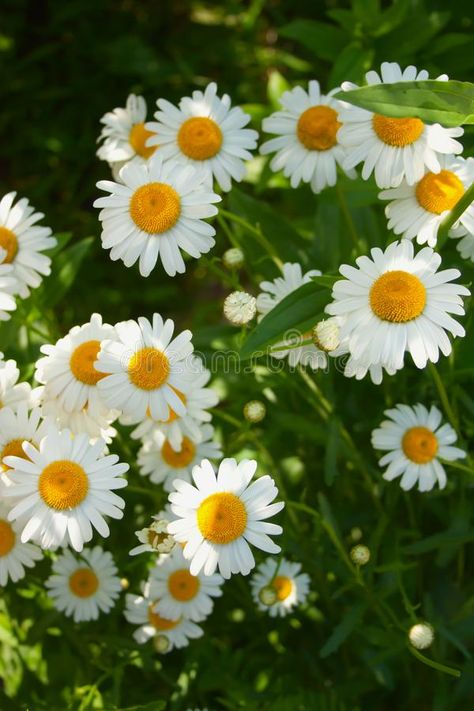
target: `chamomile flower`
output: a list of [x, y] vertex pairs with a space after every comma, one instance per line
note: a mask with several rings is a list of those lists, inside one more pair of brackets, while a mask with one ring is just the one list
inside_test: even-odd
[[161, 316], [155, 312], [152, 322], [143, 317], [139, 317], [138, 322], [132, 320], [121, 322], [115, 325], [116, 339], [103, 342], [95, 367], [98, 372], [109, 374], [98, 382], [98, 388], [105, 404], [112, 409], [118, 409], [131, 418], [144, 419], [148, 413], [154, 419], [167, 420], [173, 410], [179, 417], [186, 413], [186, 406], [177, 393], [185, 389], [187, 378], [186, 359], [192, 354], [191, 331], [185, 330], [173, 339], [174, 323], [170, 318], [164, 322]]
[[437, 482], [441, 490], [447, 483], [445, 469], [439, 460], [454, 461], [466, 456], [464, 451], [452, 445], [456, 442], [457, 436], [455, 431], [448, 423], [442, 424], [442, 416], [439, 410], [433, 405], [429, 411], [425, 406], [418, 404], [412, 407], [400, 403], [394, 408], [386, 410], [384, 414], [388, 419], [383, 421], [380, 426], [372, 432], [372, 444], [375, 449], [388, 451], [378, 462], [381, 467], [388, 466], [383, 476], [389, 482], [401, 476], [400, 487], [406, 491], [410, 490], [418, 483], [419, 492], [430, 491]]
[[214, 429], [211, 425], [205, 424], [201, 428], [201, 434], [198, 441], [194, 441], [185, 435], [180, 446], [176, 451], [171, 445], [165, 434], [157, 430], [148, 438], [144, 442], [138, 453], [137, 461], [139, 470], [142, 476], [147, 476], [155, 484], [163, 484], [165, 491], [173, 491], [173, 482], [177, 477], [190, 483], [192, 469], [204, 459], [217, 459], [223, 456], [219, 442], [214, 441]]
[[34, 566], [36, 561], [42, 559], [42, 552], [36, 545], [29, 543], [22, 543], [20, 539], [20, 534], [21, 526], [17, 523], [13, 523], [8, 520], [9, 509], [4, 503], [0, 501], [0, 586], [5, 586], [10, 578], [14, 582], [16, 582], [25, 576], [25, 567], [30, 568]]
[[[269, 557], [258, 567], [250, 582], [253, 596], [258, 609], [266, 611], [271, 617], [285, 616], [298, 606], [306, 601], [309, 592], [310, 580], [306, 573], [301, 573], [301, 564], [289, 561], [283, 558], [279, 561]], [[267, 588], [272, 588], [275, 594], [275, 601], [270, 605], [263, 603], [261, 593]]]
[[[440, 173], [428, 172], [416, 183], [409, 185], [405, 181], [398, 187], [382, 191], [379, 195], [380, 199], [390, 201], [385, 210], [388, 221], [388, 227], [405, 238], [414, 239], [420, 244], [427, 243], [431, 248], [436, 245], [438, 228], [445, 218], [463, 196], [466, 190], [474, 181], [474, 158], [465, 159], [461, 157], [441, 156], [439, 160], [441, 168]], [[452, 236], [460, 236], [469, 233], [474, 234], [474, 206], [471, 204], [460, 217], [451, 230]]]
[[0, 409], [0, 481], [8, 487], [10, 484], [9, 472], [10, 467], [3, 461], [5, 457], [12, 456], [26, 458], [22, 445], [25, 440], [38, 447], [41, 440], [47, 433], [48, 427], [48, 422], [42, 420], [41, 409], [37, 407], [29, 412], [27, 402], [21, 402], [16, 411], [8, 407]]
[[[295, 189], [301, 182], [310, 183], [313, 192], [320, 193], [325, 187], [335, 185], [337, 178], [337, 166], [342, 166], [346, 153], [338, 141], [338, 131], [342, 124], [339, 119], [340, 102], [333, 98], [333, 94], [340, 89], [334, 89], [326, 95], [320, 93], [319, 83], [314, 80], [309, 82], [307, 91], [300, 87], [284, 92], [279, 100], [283, 109], [272, 114], [262, 122], [263, 131], [278, 135], [265, 143], [259, 148], [262, 154], [276, 153], [270, 164], [272, 171], [283, 170], [285, 176], [290, 178], [291, 186]], [[347, 171], [348, 177], [355, 177], [354, 171]]]
[[15, 276], [13, 266], [4, 262], [7, 256], [7, 251], [0, 246], [0, 321], [8, 321], [11, 317], [10, 311], [16, 310], [16, 302], [14, 296], [19, 290], [19, 282]]
[[202, 176], [194, 168], [172, 161], [163, 163], [161, 151], [146, 164], [140, 165], [133, 161], [125, 165], [120, 171], [120, 183], [109, 181], [99, 181], [96, 186], [110, 194], [95, 201], [93, 206], [102, 208], [99, 217], [102, 223], [102, 247], [110, 250], [110, 257], [113, 261], [121, 259], [128, 268], [138, 261], [140, 274], [145, 277], [150, 275], [159, 258], [167, 274], [174, 277], [176, 273], [184, 273], [186, 268], [181, 251], [195, 258], [207, 253], [214, 245], [215, 228], [204, 220], [217, 214], [215, 204], [222, 199], [205, 185]]
[[226, 94], [221, 97], [217, 96], [217, 85], [212, 81], [203, 92], [197, 89], [190, 97], [181, 98], [178, 108], [164, 99], [157, 99], [158, 110], [154, 115], [156, 122], [148, 122], [145, 127], [157, 135], [148, 139], [147, 146], [159, 145], [161, 154], [165, 160], [172, 159], [193, 167], [198, 171], [198, 175], [209, 184], [215, 179], [223, 191], [229, 191], [231, 187], [231, 179], [240, 182], [245, 174], [245, 161], [252, 158], [250, 151], [256, 147], [258, 136], [256, 131], [244, 128], [252, 118], [239, 107], [231, 107], [231, 98]]
[[157, 515], [153, 516], [151, 524], [144, 528], [135, 532], [140, 544], [129, 551], [129, 555], [134, 556], [144, 552], [163, 553], [170, 553], [176, 545], [176, 541], [167, 531], [168, 524], [172, 518], [168, 516], [167, 512], [162, 512]]
[[438, 271], [442, 258], [427, 246], [414, 255], [413, 242], [406, 240], [390, 244], [384, 252], [378, 248], [371, 249], [371, 258], [363, 256], [356, 258], [357, 268], [342, 264], [339, 271], [346, 278], [335, 282], [332, 293], [334, 301], [325, 308], [329, 314], [345, 317], [341, 330], [341, 340], [347, 338], [347, 347], [352, 357], [364, 366], [380, 365], [389, 370], [397, 370], [403, 367], [405, 351], [409, 351], [417, 368], [424, 368], [428, 361], [437, 362], [440, 353], [450, 355], [452, 348], [446, 330], [454, 336], [465, 336], [464, 328], [449, 314], [464, 315], [462, 296], [468, 296], [470, 292], [464, 286], [448, 283], [461, 276], [457, 269]]
[[69, 617], [73, 617], [75, 622], [97, 620], [101, 612], [108, 613], [113, 606], [121, 590], [120, 580], [117, 574], [117, 569], [110, 552], [104, 551], [99, 545], [91, 549], [84, 549], [79, 558], [66, 549], [53, 564], [53, 573], [45, 582], [49, 596], [53, 599], [55, 607]]
[[102, 439], [105, 444], [110, 444], [118, 432], [112, 425], [120, 414], [119, 411], [106, 408], [101, 412], [95, 412], [93, 417], [90, 409], [86, 406], [80, 410], [72, 412], [66, 412], [56, 398], [45, 399], [44, 389], [41, 398], [41, 407], [43, 416], [52, 420], [60, 430], [67, 429], [71, 431], [73, 435], [82, 433], [86, 433], [91, 440]]
[[16, 410], [23, 401], [32, 407], [34, 397], [31, 387], [28, 383], [24, 382], [18, 383], [20, 372], [15, 361], [12, 359], [5, 361], [3, 353], [0, 352], [0, 410], [5, 407], [9, 407]]
[[218, 566], [221, 575], [227, 579], [234, 573], [248, 574], [254, 566], [255, 562], [249, 543], [269, 553], [278, 553], [280, 549], [269, 536], [282, 534], [281, 526], [263, 520], [278, 513], [284, 506], [283, 502], [271, 503], [279, 492], [272, 478], [267, 475], [261, 477], [249, 486], [258, 464], [252, 460], [242, 460], [238, 465], [235, 459], [227, 458], [220, 463], [217, 476], [210, 462], [206, 459], [193, 469], [194, 486], [179, 479], [174, 480], [175, 491], [169, 495], [172, 511], [179, 518], [169, 524], [168, 530], [180, 542], [185, 543], [184, 556], [190, 563], [190, 573], [197, 576], [202, 569], [205, 575], [212, 575]]
[[[274, 308], [280, 301], [304, 284], [309, 283], [312, 277], [321, 275], [320, 270], [311, 270], [303, 274], [301, 265], [297, 263], [285, 263], [282, 268], [282, 275], [270, 282], [266, 281], [260, 283], [261, 292], [257, 298], [257, 308], [260, 320]], [[312, 342], [295, 348], [300, 341], [311, 339], [313, 335], [309, 332], [305, 334], [292, 334], [284, 341], [275, 345], [272, 349], [271, 355], [279, 359], [287, 357], [290, 366], [294, 367], [299, 364], [310, 367], [314, 370], [327, 367], [327, 355]], [[285, 346], [294, 346], [286, 349]], [[281, 346], [281, 350], [276, 349]]]
[[[345, 103], [338, 114], [343, 125], [338, 131], [337, 140], [348, 151], [343, 167], [348, 170], [363, 162], [362, 177], [365, 181], [374, 173], [376, 183], [381, 188], [398, 187], [404, 178], [408, 184], [412, 185], [421, 179], [427, 170], [438, 174], [441, 170], [440, 155], [461, 153], [462, 145], [454, 139], [464, 134], [462, 127], [446, 128], [438, 124], [428, 125], [416, 117], [391, 118], [362, 109]], [[366, 73], [366, 80], [369, 85], [429, 79], [428, 72], [424, 70], [418, 71], [416, 67], [410, 66], [402, 70], [397, 63], [384, 62], [381, 66], [381, 73], [370, 71]], [[346, 82], [341, 85], [344, 90], [358, 88], [354, 83]], [[445, 75], [440, 75], [436, 80], [443, 81], [449, 78]]]
[[117, 519], [122, 518], [125, 501], [112, 491], [127, 486], [127, 480], [121, 477], [129, 468], [128, 464], [118, 462], [118, 455], [101, 456], [104, 445], [102, 439], [91, 445], [87, 434], [80, 434], [74, 437], [67, 429], [61, 432], [51, 428], [42, 440], [38, 449], [29, 442], [23, 442], [24, 457], [8, 456], [3, 462], [11, 468], [9, 475], [12, 484], [4, 490], [3, 495], [15, 498], [15, 503], [9, 514], [9, 520], [28, 519], [21, 535], [21, 541], [26, 542], [32, 538], [39, 539], [42, 548], [53, 548], [69, 542], [76, 551], [81, 551], [84, 543], [92, 540], [93, 526], [104, 538], [110, 534], [104, 515]]
[[42, 252], [56, 246], [57, 241], [52, 235], [51, 229], [37, 224], [45, 215], [35, 211], [26, 198], [22, 198], [13, 205], [17, 192], [9, 192], [0, 201], [0, 246], [6, 253], [1, 261], [12, 266], [12, 274], [16, 280], [15, 292], [22, 298], [28, 297], [30, 293], [30, 288], [36, 288], [40, 285], [43, 276], [48, 276], [51, 271], [51, 258]]
[[197, 622], [204, 620], [212, 611], [214, 603], [214, 598], [222, 595], [223, 578], [218, 574], [207, 576], [202, 573], [193, 576], [189, 570], [189, 563], [184, 557], [181, 547], [177, 546], [169, 556], [159, 558], [151, 572], [149, 581], [150, 589], [150, 596], [158, 601], [153, 609], [165, 618], [174, 619], [181, 617]]

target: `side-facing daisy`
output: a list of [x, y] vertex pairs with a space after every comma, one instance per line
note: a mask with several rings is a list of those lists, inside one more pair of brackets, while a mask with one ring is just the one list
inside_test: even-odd
[[43, 276], [48, 276], [51, 271], [51, 258], [42, 252], [56, 246], [57, 241], [52, 235], [51, 228], [35, 224], [45, 216], [41, 213], [36, 212], [27, 199], [23, 198], [13, 205], [17, 192], [9, 192], [0, 201], [0, 247], [4, 249], [6, 253], [1, 261], [12, 265], [12, 275], [18, 280], [14, 291], [24, 298], [29, 296], [30, 288], [36, 288], [40, 285]]
[[[343, 167], [348, 170], [363, 162], [362, 177], [365, 181], [374, 173], [376, 183], [381, 188], [398, 187], [404, 178], [410, 185], [420, 180], [427, 169], [437, 174], [441, 169], [439, 155], [460, 153], [463, 147], [455, 138], [463, 135], [464, 131], [461, 127], [447, 129], [439, 124], [428, 125], [416, 117], [392, 118], [378, 114], [344, 103], [339, 113], [342, 126], [338, 131], [337, 140], [348, 151]], [[410, 66], [403, 70], [397, 63], [384, 62], [381, 66], [381, 72], [370, 71], [366, 73], [367, 84], [388, 84], [404, 81], [424, 80], [429, 78], [428, 72], [424, 70], [418, 71], [416, 67]], [[355, 84], [344, 82], [341, 87], [345, 90], [357, 88]], [[449, 78], [445, 75], [440, 75], [436, 80], [443, 81]]]
[[21, 526], [17, 523], [11, 523], [8, 519], [9, 508], [4, 503], [0, 501], [0, 586], [5, 586], [10, 578], [14, 582], [16, 582], [25, 576], [25, 567], [30, 568], [34, 566], [36, 561], [42, 559], [42, 552], [36, 545], [29, 543], [21, 543], [20, 536]]
[[147, 108], [145, 100], [142, 96], [130, 94], [127, 99], [125, 107], [119, 107], [105, 114], [100, 120], [103, 125], [98, 141], [103, 143], [96, 152], [99, 159], [106, 161], [113, 166], [122, 165], [130, 160], [135, 158], [142, 161], [148, 160], [155, 151], [156, 147], [147, 147], [146, 142], [154, 134], [145, 128], [145, 123], [147, 116]]
[[309, 576], [305, 573], [301, 573], [301, 564], [289, 561], [283, 558], [279, 561], [269, 557], [258, 567], [250, 582], [253, 596], [258, 608], [268, 612], [271, 617], [285, 616], [300, 604], [304, 603], [308, 595], [310, 583]]
[[8, 456], [3, 462], [12, 468], [9, 473], [11, 485], [3, 490], [4, 496], [15, 497], [15, 503], [9, 514], [9, 520], [28, 519], [21, 535], [21, 541], [26, 542], [33, 538], [39, 540], [43, 548], [54, 548], [68, 541], [76, 551], [81, 551], [84, 544], [92, 539], [93, 527], [105, 538], [110, 534], [104, 515], [117, 519], [123, 518], [124, 500], [115, 494], [113, 490], [125, 487], [128, 481], [121, 477], [129, 468], [128, 464], [118, 462], [118, 455], [101, 456], [105, 444], [101, 439], [91, 445], [86, 434], [74, 436], [67, 430], [61, 432], [50, 427], [47, 435], [42, 439], [38, 448], [27, 442], [22, 443], [25, 457]]
[[[285, 176], [291, 178], [291, 187], [296, 188], [301, 182], [310, 183], [313, 192], [320, 193], [325, 187], [335, 185], [337, 178], [337, 166], [342, 166], [346, 153], [344, 148], [338, 142], [337, 135], [341, 124], [338, 113], [342, 104], [332, 96], [338, 89], [334, 89], [326, 95], [320, 93], [319, 83], [314, 80], [309, 82], [307, 91], [300, 87], [284, 92], [279, 100], [283, 110], [275, 112], [263, 121], [262, 126], [264, 131], [278, 136], [265, 142], [259, 149], [262, 154], [276, 153], [270, 164], [272, 171], [283, 170]], [[346, 171], [349, 177], [355, 177], [354, 171]]]
[[117, 569], [110, 552], [104, 551], [99, 545], [91, 549], [84, 549], [80, 557], [73, 555], [71, 551], [66, 549], [53, 563], [53, 573], [45, 582], [49, 596], [53, 599], [55, 607], [76, 622], [95, 620], [99, 617], [100, 612], [109, 613], [121, 591], [120, 579], [117, 575]]
[[249, 543], [269, 553], [278, 553], [280, 549], [269, 536], [282, 534], [282, 527], [264, 520], [280, 512], [284, 506], [283, 502], [271, 503], [279, 493], [272, 478], [266, 474], [249, 485], [257, 467], [256, 460], [243, 460], [238, 464], [235, 459], [227, 458], [220, 463], [217, 475], [210, 462], [205, 460], [193, 469], [194, 486], [177, 478], [174, 482], [175, 491], [169, 495], [172, 510], [178, 519], [169, 524], [168, 530], [180, 542], [185, 543], [184, 556], [190, 563], [190, 573], [197, 576], [202, 569], [205, 575], [212, 575], [218, 567], [222, 576], [227, 579], [234, 573], [248, 574], [254, 566], [255, 562]]
[[163, 162], [161, 151], [145, 164], [129, 163], [120, 170], [120, 183], [109, 181], [99, 181], [96, 187], [111, 194], [95, 201], [93, 206], [102, 208], [99, 215], [102, 225], [102, 247], [110, 250], [111, 260], [121, 259], [128, 268], [138, 261], [140, 274], [145, 277], [150, 275], [159, 257], [166, 273], [170, 276], [185, 272], [186, 267], [181, 252], [185, 252], [195, 258], [207, 253], [214, 245], [215, 228], [204, 220], [217, 214], [215, 203], [222, 199], [204, 183], [203, 176], [191, 166], [187, 166], [174, 161]]
[[145, 552], [149, 552], [157, 554], [163, 554], [170, 553], [176, 545], [176, 541], [167, 531], [169, 522], [175, 517], [169, 514], [172, 512], [162, 511], [152, 517], [152, 521], [149, 526], [134, 532], [141, 544], [129, 550], [129, 555], [134, 556]]
[[189, 563], [184, 557], [181, 547], [177, 546], [170, 555], [160, 557], [151, 572], [149, 580], [150, 590], [150, 596], [158, 601], [153, 609], [165, 618], [174, 619], [181, 617], [197, 622], [204, 620], [212, 611], [214, 603], [214, 598], [222, 595], [223, 578], [218, 574], [207, 576], [202, 573], [195, 575], [190, 574]]
[[380, 426], [372, 432], [372, 444], [375, 449], [388, 451], [378, 462], [381, 467], [388, 466], [383, 476], [389, 482], [401, 476], [400, 487], [406, 491], [418, 484], [419, 491], [430, 491], [437, 481], [440, 489], [445, 488], [447, 481], [445, 470], [439, 459], [449, 462], [465, 457], [466, 453], [453, 445], [457, 439], [456, 431], [447, 423], [441, 425], [442, 416], [439, 410], [433, 405], [429, 411], [425, 406], [418, 404], [412, 407], [400, 403], [394, 408], [386, 410], [384, 414], [388, 419], [383, 421]]
[[30, 385], [26, 382], [22, 382], [18, 383], [20, 373], [15, 360], [11, 359], [4, 361], [4, 354], [0, 352], [0, 408], [9, 407], [15, 410], [23, 402], [28, 404], [29, 406], [33, 406], [35, 398]]
[[157, 122], [150, 122], [145, 125], [148, 130], [157, 134], [146, 142], [148, 146], [159, 145], [164, 160], [173, 159], [194, 167], [202, 178], [210, 184], [214, 177], [222, 190], [229, 191], [231, 187], [231, 179], [241, 181], [245, 174], [245, 161], [252, 158], [250, 151], [256, 147], [258, 132], [245, 128], [252, 118], [239, 107], [231, 107], [231, 98], [226, 94], [221, 97], [217, 96], [217, 85], [213, 82], [206, 87], [204, 92], [197, 90], [191, 96], [180, 99], [179, 108], [164, 99], [158, 99], [157, 104], [159, 109], [154, 116]]
[[8, 321], [11, 317], [10, 311], [16, 310], [16, 302], [14, 296], [19, 290], [19, 283], [14, 273], [13, 266], [4, 262], [8, 252], [4, 248], [0, 247], [0, 321]]
[[38, 447], [41, 440], [48, 432], [48, 422], [42, 419], [41, 409], [37, 407], [29, 412], [27, 403], [23, 401], [19, 405], [17, 411], [7, 407], [0, 409], [0, 479], [3, 484], [10, 486], [9, 472], [10, 467], [3, 461], [5, 457], [14, 456], [22, 458], [26, 456], [23, 450], [23, 442], [27, 441]]
[[407, 240], [390, 244], [384, 252], [378, 248], [371, 249], [371, 258], [363, 256], [356, 258], [357, 268], [342, 264], [339, 271], [346, 278], [335, 283], [332, 292], [334, 301], [325, 308], [329, 314], [346, 317], [340, 331], [341, 339], [347, 338], [347, 346], [351, 355], [364, 366], [379, 365], [391, 370], [403, 367], [405, 351], [409, 351], [417, 368], [424, 368], [428, 361], [437, 362], [440, 353], [450, 355], [452, 348], [446, 330], [454, 336], [465, 336], [464, 328], [449, 314], [464, 315], [462, 297], [471, 294], [465, 286], [448, 283], [460, 276], [460, 272], [455, 269], [437, 271], [441, 264], [441, 257], [427, 246], [414, 255], [413, 243]]

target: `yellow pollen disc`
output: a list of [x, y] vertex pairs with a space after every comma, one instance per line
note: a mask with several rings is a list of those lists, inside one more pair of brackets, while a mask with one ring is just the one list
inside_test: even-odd
[[18, 249], [18, 244], [16, 236], [12, 231], [0, 225], [0, 247], [6, 251], [6, 255], [2, 263], [11, 263], [15, 257], [17, 253]]
[[440, 214], [447, 210], [451, 210], [457, 203], [464, 194], [465, 190], [464, 186], [462, 182], [455, 173], [447, 170], [443, 170], [438, 174], [432, 173], [428, 173], [421, 179], [416, 188], [416, 197], [418, 202], [422, 208], [431, 213]]
[[342, 124], [338, 120], [338, 115], [336, 111], [328, 106], [320, 105], [311, 107], [303, 112], [298, 120], [297, 129], [297, 136], [300, 142], [309, 150], [325, 151], [333, 147], [337, 142], [336, 138], [337, 132]]
[[85, 384], [90, 385], [96, 385], [98, 381], [105, 377], [108, 374], [97, 371], [94, 366], [96, 360], [101, 346], [100, 341], [96, 340], [92, 340], [80, 344], [73, 352], [70, 358], [70, 369], [76, 379]]
[[186, 156], [194, 160], [205, 160], [213, 157], [218, 153], [222, 145], [223, 138], [221, 130], [217, 123], [211, 119], [206, 117], [193, 117], [186, 120], [180, 127], [177, 138], [180, 149]]
[[199, 591], [200, 583], [199, 578], [192, 575], [187, 569], [180, 569], [171, 574], [168, 580], [168, 588], [171, 595], [177, 600], [181, 602], [185, 602], [189, 601], [195, 597]]
[[227, 544], [235, 540], [241, 536], [245, 530], [247, 522], [247, 513], [244, 505], [240, 498], [232, 493], [222, 492], [212, 494], [202, 501], [197, 511], [197, 520], [199, 529], [204, 538], [213, 543], [220, 544]]
[[77, 569], [69, 578], [69, 587], [73, 594], [81, 598], [86, 598], [92, 596], [97, 590], [99, 586], [99, 581], [97, 575], [90, 568]]
[[0, 558], [7, 555], [13, 548], [15, 544], [16, 536], [10, 523], [6, 520], [0, 519]]
[[370, 305], [374, 313], [382, 320], [397, 323], [404, 323], [416, 318], [423, 312], [426, 302], [426, 291], [425, 287], [419, 278], [412, 274], [401, 270], [386, 271], [374, 283], [370, 291]]
[[[2, 451], [0, 456], [0, 460], [2, 460], [8, 456], [14, 456], [19, 457], [26, 460], [31, 461], [29, 457], [25, 453], [22, 447], [23, 442], [31, 440], [18, 439], [14, 439], [7, 443], [4, 447]], [[9, 470], [12, 468], [4, 463], [3, 462], [3, 467], [5, 470]]]
[[138, 388], [145, 390], [153, 390], [158, 388], [164, 384], [168, 377], [170, 369], [169, 361], [166, 355], [157, 349], [148, 347], [136, 352], [131, 358], [128, 365], [128, 373], [130, 381]]
[[[171, 423], [180, 417], [175, 412], [175, 411], [170, 408], [169, 411], [170, 413], [168, 419], [163, 421], [166, 425]], [[186, 396], [180, 391], [174, 388], [172, 388], [176, 394], [185, 405], [186, 405]]]
[[181, 617], [176, 620], [170, 620], [165, 618], [161, 616], [153, 610], [153, 605], [156, 603], [152, 603], [149, 607], [148, 612], [148, 619], [150, 624], [157, 630], [163, 631], [170, 630], [176, 627], [180, 623]]
[[402, 441], [402, 449], [408, 459], [418, 464], [425, 464], [429, 462], [435, 457], [438, 450], [438, 442], [436, 437], [430, 429], [421, 426], [408, 429], [403, 436]]
[[86, 497], [89, 487], [89, 483], [88, 478], [83, 468], [78, 464], [69, 460], [59, 460], [51, 463], [45, 467], [40, 475], [38, 484], [39, 492], [43, 500], [49, 507], [60, 511], [77, 507]]
[[149, 234], [159, 234], [165, 232], [173, 227], [179, 218], [181, 210], [181, 203], [179, 195], [174, 188], [164, 183], [154, 182], [139, 186], [130, 199], [129, 210], [131, 217], [139, 229]]
[[169, 443], [166, 439], [161, 450], [161, 454], [164, 460], [170, 467], [177, 468], [182, 468], [188, 465], [193, 459], [195, 455], [196, 449], [195, 445], [186, 437], [184, 437], [182, 443], [180, 451], [174, 451]]
[[150, 137], [155, 135], [154, 133], [146, 129], [144, 123], [136, 123], [131, 129], [129, 135], [129, 142], [135, 153], [146, 159], [148, 159], [156, 150], [157, 146], [147, 147], [146, 142]]
[[402, 147], [413, 144], [421, 136], [424, 130], [424, 124], [419, 118], [390, 118], [375, 113], [372, 120], [373, 127], [376, 134], [381, 141], [391, 146]]
[[291, 579], [285, 576], [277, 576], [273, 581], [273, 586], [277, 594], [277, 598], [280, 602], [283, 601], [291, 594], [293, 587]]

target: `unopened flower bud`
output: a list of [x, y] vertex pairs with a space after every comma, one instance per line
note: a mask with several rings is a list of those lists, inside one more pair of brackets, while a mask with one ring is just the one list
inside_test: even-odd
[[267, 585], [261, 589], [258, 595], [260, 602], [264, 605], [269, 607], [273, 605], [277, 600], [277, 592], [275, 588], [271, 585]]
[[127, 590], [129, 587], [129, 580], [126, 578], [121, 578], [120, 581], [120, 585], [122, 590]]
[[240, 291], [235, 291], [225, 298], [223, 310], [224, 314], [228, 321], [234, 325], [238, 326], [247, 324], [255, 317], [256, 311], [256, 298], [246, 292]]
[[364, 545], [360, 544], [353, 547], [350, 552], [350, 556], [354, 564], [358, 566], [362, 566], [367, 564], [370, 559], [370, 551], [368, 547]]
[[321, 321], [314, 327], [312, 333], [313, 341], [317, 348], [326, 352], [330, 352], [338, 348], [340, 341], [340, 328], [336, 318], [331, 318]]
[[263, 420], [266, 414], [266, 408], [263, 402], [256, 400], [249, 401], [244, 407], [243, 413], [246, 420], [252, 423], [257, 423]]
[[243, 265], [245, 260], [243, 252], [238, 248], [231, 248], [226, 251], [223, 256], [223, 260], [224, 264], [228, 269], [232, 270], [236, 270], [240, 269]]
[[427, 649], [433, 643], [434, 637], [434, 629], [431, 624], [424, 622], [413, 625], [410, 629], [408, 635], [411, 645], [415, 648], [419, 650]]
[[168, 637], [164, 635], [160, 634], [154, 638], [154, 645], [155, 649], [158, 653], [163, 654], [169, 650], [170, 644]]

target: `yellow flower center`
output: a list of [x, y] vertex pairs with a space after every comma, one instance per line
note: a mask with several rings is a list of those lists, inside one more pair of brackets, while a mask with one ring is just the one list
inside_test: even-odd
[[59, 460], [51, 463], [45, 467], [40, 475], [38, 484], [39, 492], [44, 502], [51, 508], [60, 511], [77, 507], [85, 498], [89, 489], [89, 483], [88, 478], [83, 468], [78, 464], [69, 460]]
[[397, 323], [404, 323], [416, 318], [423, 312], [426, 302], [426, 290], [420, 279], [414, 275], [400, 270], [386, 271], [374, 283], [370, 291], [370, 305], [374, 313], [382, 320]]
[[247, 522], [247, 513], [244, 505], [240, 498], [233, 493], [225, 492], [221, 492], [212, 494], [202, 501], [197, 511], [197, 520], [199, 529], [204, 538], [213, 543], [220, 544], [227, 544], [235, 540], [241, 536], [245, 530]]
[[438, 450], [438, 442], [436, 437], [430, 429], [420, 426], [408, 429], [403, 436], [402, 441], [402, 449], [408, 459], [418, 464], [425, 464], [429, 462], [435, 457]]
[[98, 590], [99, 582], [97, 575], [90, 568], [79, 568], [69, 577], [69, 588], [75, 596], [82, 598], [86, 598], [91, 596]]
[[147, 147], [146, 142], [150, 137], [155, 135], [153, 132], [146, 129], [144, 123], [136, 123], [131, 129], [129, 135], [129, 142], [135, 153], [144, 158], [147, 159], [155, 152], [157, 146]]
[[153, 390], [158, 388], [163, 385], [167, 379], [169, 374], [170, 368], [169, 360], [163, 352], [151, 347], [147, 347], [136, 352], [131, 358], [128, 365], [128, 373], [130, 381], [138, 388], [145, 390]]
[[140, 186], [133, 194], [130, 200], [129, 210], [131, 218], [140, 229], [150, 234], [159, 234], [165, 232], [175, 225], [180, 215], [181, 209], [180, 197], [174, 188], [164, 183], [154, 182]]
[[375, 113], [372, 120], [373, 127], [376, 134], [381, 141], [391, 146], [402, 147], [413, 144], [421, 136], [424, 130], [424, 124], [419, 118], [390, 118]]
[[[22, 447], [23, 442], [32, 440], [14, 439], [7, 443], [4, 447], [2, 451], [0, 456], [0, 460], [1, 460], [8, 456], [14, 456], [19, 457], [26, 460], [31, 461], [29, 457], [25, 453]], [[6, 464], [2, 461], [2, 463], [4, 470], [9, 470], [12, 468]]]
[[101, 346], [100, 341], [96, 340], [92, 340], [80, 344], [72, 353], [70, 359], [70, 369], [76, 379], [85, 384], [90, 385], [96, 385], [98, 381], [105, 377], [108, 374], [97, 371], [94, 366], [96, 360]]
[[181, 602], [186, 602], [194, 598], [198, 593], [200, 586], [200, 582], [198, 577], [194, 576], [186, 569], [180, 569], [171, 574], [168, 580], [168, 588], [171, 595], [177, 600]]
[[291, 579], [285, 576], [276, 576], [272, 583], [274, 588], [276, 592], [278, 601], [283, 601], [291, 594], [293, 587]]
[[183, 437], [181, 448], [178, 452], [173, 449], [166, 439], [161, 450], [161, 454], [164, 460], [170, 467], [177, 468], [182, 468], [188, 465], [193, 459], [195, 455], [196, 449], [195, 445], [187, 437]]
[[0, 519], [0, 558], [6, 556], [13, 548], [15, 544], [16, 539], [16, 535], [10, 523], [4, 519]]
[[[168, 419], [163, 421], [164, 424], [169, 424], [171, 423], [180, 417], [175, 412], [175, 411], [170, 408], [169, 413], [170, 413]], [[184, 404], [186, 405], [187, 399], [186, 401], [186, 396], [180, 391], [175, 388], [172, 388], [183, 403]]]
[[170, 620], [165, 618], [161, 616], [153, 610], [153, 606], [157, 602], [156, 602], [149, 605], [148, 614], [148, 618], [149, 622], [156, 630], [165, 631], [170, 630], [176, 627], [180, 623], [181, 617], [176, 620]]
[[298, 121], [297, 128], [297, 136], [300, 142], [309, 150], [325, 151], [333, 147], [337, 142], [336, 136], [338, 130], [342, 124], [338, 120], [338, 115], [336, 111], [330, 107], [324, 105], [320, 105], [309, 108], [302, 113]]
[[0, 247], [6, 251], [6, 255], [2, 263], [11, 263], [15, 257], [17, 253], [18, 249], [18, 242], [16, 236], [12, 231], [7, 228], [0, 226]]
[[453, 209], [464, 193], [465, 189], [463, 183], [453, 171], [443, 170], [439, 174], [431, 173], [427, 173], [419, 182], [416, 188], [416, 197], [418, 202], [422, 208], [431, 213], [440, 214], [447, 210]]
[[180, 149], [186, 156], [194, 160], [205, 160], [211, 158], [217, 154], [221, 147], [223, 139], [222, 133], [220, 128], [215, 121], [206, 117], [193, 117], [186, 120], [180, 127], [177, 138]]

